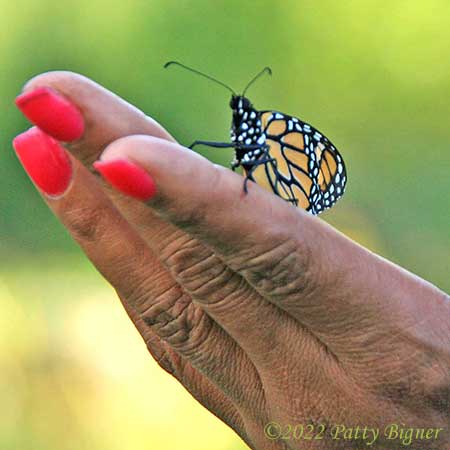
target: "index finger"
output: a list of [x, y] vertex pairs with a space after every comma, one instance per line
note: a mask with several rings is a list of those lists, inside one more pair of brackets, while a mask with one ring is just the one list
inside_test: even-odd
[[[158, 193], [147, 202], [158, 214], [207, 244], [234, 270], [242, 275], [262, 296], [291, 314], [337, 353], [348, 350], [350, 337], [366, 336], [370, 331], [380, 332], [380, 327], [401, 329], [406, 318], [417, 323], [418, 316], [436, 317], [448, 311], [443, 295], [434, 287], [395, 265], [373, 254], [344, 236], [321, 220], [293, 206], [254, 183], [250, 183], [248, 195], [243, 190], [243, 178], [174, 143], [152, 137], [139, 135], [122, 138], [109, 145], [101, 156], [101, 172], [113, 184], [118, 180], [118, 186], [133, 185], [137, 180], [127, 179], [126, 173], [120, 173], [120, 179], [107, 169], [109, 162], [125, 159], [143, 167], [156, 184]], [[426, 310], [410, 301], [411, 298], [432, 298], [437, 301], [427, 303]], [[427, 330], [426, 321], [422, 320], [423, 332], [431, 336], [437, 330]], [[379, 323], [382, 316], [385, 320], [384, 325]]]

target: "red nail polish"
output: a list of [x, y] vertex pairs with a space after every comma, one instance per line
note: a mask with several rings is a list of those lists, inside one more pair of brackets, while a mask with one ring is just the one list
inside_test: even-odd
[[84, 131], [84, 120], [81, 113], [72, 103], [55, 91], [47, 87], [40, 87], [31, 91], [23, 93], [16, 98], [15, 102], [17, 106], [26, 117], [46, 133], [58, 140], [67, 142], [79, 139], [82, 135]]
[[142, 168], [136, 164], [124, 159], [118, 159], [107, 161], [96, 161], [93, 165], [96, 170], [114, 187], [123, 193], [140, 200], [149, 200], [156, 192], [156, 187], [154, 182], [150, 175]]
[[46, 194], [52, 196], [60, 195], [65, 192], [70, 182], [72, 175], [72, 171], [69, 158], [64, 149], [56, 140], [46, 134], [36, 126], [17, 136], [13, 141], [13, 145], [19, 158], [27, 173], [37, 186]]

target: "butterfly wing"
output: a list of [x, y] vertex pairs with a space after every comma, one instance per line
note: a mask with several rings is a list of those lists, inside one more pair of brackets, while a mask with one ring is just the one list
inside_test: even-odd
[[247, 175], [260, 185], [313, 214], [317, 214], [330, 207], [343, 195], [347, 178], [344, 162], [340, 154], [333, 144], [322, 134], [312, 126], [294, 117], [274, 111], [260, 111], [262, 128], [269, 148], [268, 154], [270, 161], [256, 167], [250, 172], [248, 168], [244, 168]]

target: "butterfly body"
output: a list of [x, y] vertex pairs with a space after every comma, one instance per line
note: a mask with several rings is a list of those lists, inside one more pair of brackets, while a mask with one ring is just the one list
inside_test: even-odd
[[249, 169], [254, 163], [260, 159], [263, 154], [263, 147], [265, 143], [265, 137], [262, 128], [260, 114], [246, 97], [233, 95], [230, 102], [230, 106], [233, 112], [230, 134], [231, 142], [234, 146], [235, 150], [235, 160], [232, 166], [242, 166]]

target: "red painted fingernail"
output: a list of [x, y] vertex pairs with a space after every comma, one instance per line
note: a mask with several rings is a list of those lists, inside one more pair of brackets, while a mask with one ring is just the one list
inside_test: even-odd
[[13, 141], [13, 145], [19, 158], [27, 173], [37, 186], [47, 195], [54, 196], [63, 194], [66, 190], [70, 182], [72, 175], [72, 171], [70, 161], [63, 147], [54, 139], [46, 134], [36, 126], [17, 136]]
[[15, 102], [17, 106], [26, 117], [45, 132], [56, 139], [67, 142], [79, 139], [82, 135], [84, 131], [84, 120], [80, 111], [68, 100], [52, 89], [45, 87], [40, 87], [31, 91], [23, 93], [16, 98]]
[[124, 159], [117, 159], [108, 161], [96, 161], [93, 165], [96, 170], [114, 187], [123, 193], [140, 200], [148, 200], [156, 194], [156, 186], [150, 175], [141, 167], [136, 164]]

